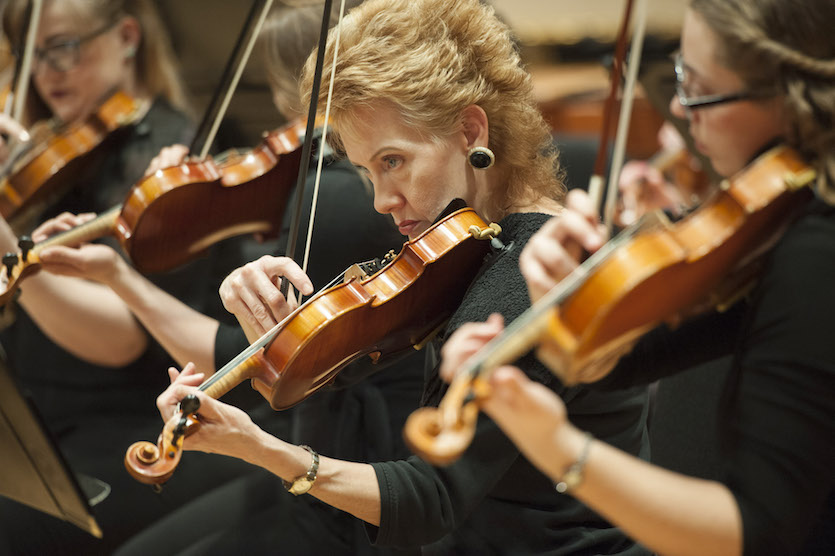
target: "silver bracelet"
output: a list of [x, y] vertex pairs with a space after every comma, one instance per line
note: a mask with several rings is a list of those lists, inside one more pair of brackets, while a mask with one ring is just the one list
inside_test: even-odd
[[563, 474], [560, 480], [555, 486], [556, 491], [562, 494], [568, 493], [575, 488], [582, 482], [584, 469], [592, 441], [594, 437], [591, 433], [586, 432], [584, 436], [584, 444], [579, 457], [574, 463], [569, 466]]

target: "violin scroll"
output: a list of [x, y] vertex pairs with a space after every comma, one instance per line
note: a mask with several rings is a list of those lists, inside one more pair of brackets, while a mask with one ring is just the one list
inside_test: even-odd
[[194, 395], [189, 395], [180, 403], [180, 412], [174, 415], [166, 424], [156, 444], [145, 441], [136, 442], [127, 449], [124, 461], [127, 470], [133, 478], [142, 483], [157, 486], [165, 482], [170, 478], [180, 461], [182, 454], [182, 443], [184, 438], [196, 431], [199, 426], [199, 422], [194, 414], [199, 408], [199, 401]]
[[489, 387], [485, 381], [479, 378], [473, 379], [455, 379], [439, 407], [422, 407], [410, 414], [405, 424], [403, 432], [405, 444], [417, 455], [434, 466], [446, 466], [457, 460], [471, 443], [474, 438], [479, 409], [479, 400], [486, 398], [489, 394]]

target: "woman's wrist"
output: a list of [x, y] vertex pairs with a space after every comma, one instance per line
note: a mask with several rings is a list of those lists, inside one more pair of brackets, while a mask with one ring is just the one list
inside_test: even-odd
[[571, 423], [566, 422], [556, 431], [554, 436], [553, 451], [547, 468], [549, 477], [556, 483], [563, 481], [567, 472], [574, 466], [579, 463], [581, 467], [585, 464], [591, 439], [586, 433], [576, 428]]

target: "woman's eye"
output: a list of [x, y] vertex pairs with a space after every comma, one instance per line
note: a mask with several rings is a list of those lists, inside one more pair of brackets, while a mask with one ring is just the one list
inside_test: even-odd
[[399, 166], [401, 161], [399, 157], [389, 156], [383, 158], [383, 163], [384, 167], [389, 170], [397, 168]]

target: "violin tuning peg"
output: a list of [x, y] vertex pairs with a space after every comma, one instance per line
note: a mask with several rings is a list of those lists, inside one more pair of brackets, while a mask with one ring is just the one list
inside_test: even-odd
[[188, 394], [180, 403], [180, 411], [185, 415], [191, 415], [197, 412], [200, 406], [200, 402], [198, 398], [192, 394]]
[[20, 259], [16, 253], [6, 253], [2, 259], [2, 264], [6, 267], [7, 275], [6, 273], [7, 279], [11, 279], [13, 269], [18, 263]]
[[31, 237], [26, 235], [19, 237], [18, 246], [21, 250], [22, 256], [22, 260], [26, 260], [29, 252], [34, 246], [35, 244]]

